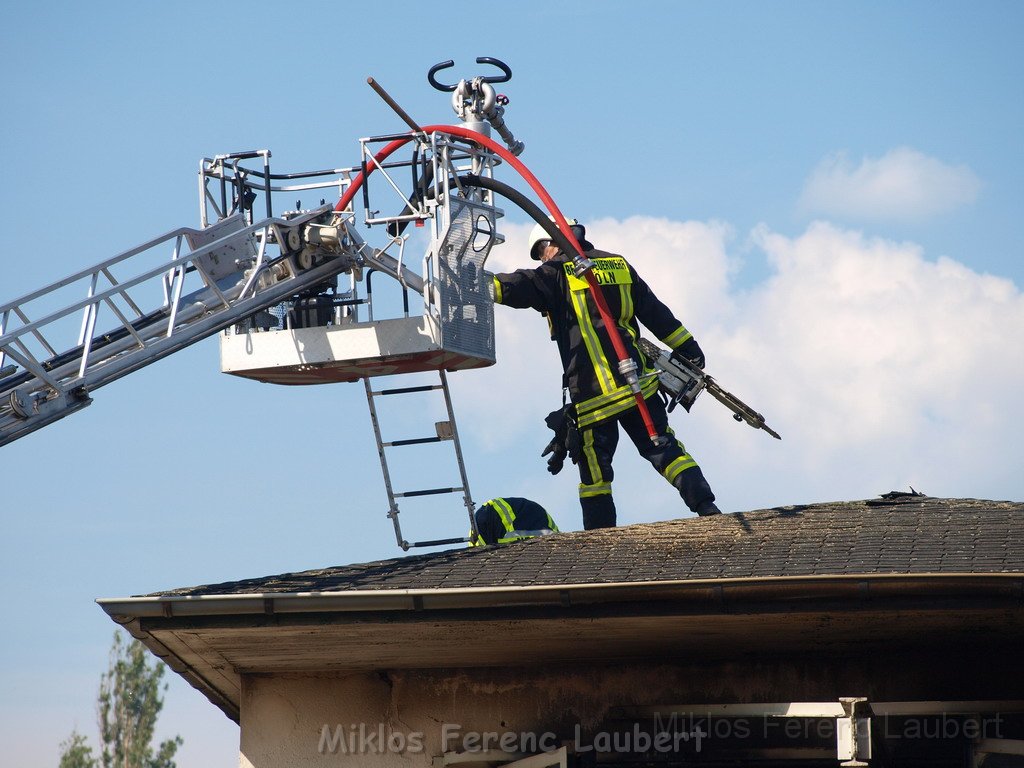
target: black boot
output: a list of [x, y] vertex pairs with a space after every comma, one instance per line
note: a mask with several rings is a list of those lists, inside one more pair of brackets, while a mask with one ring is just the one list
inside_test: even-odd
[[694, 510], [697, 515], [702, 516], [721, 515], [721, 510], [716, 505], [713, 500], [708, 500], [703, 502]]
[[720, 510], [714, 505], [715, 496], [699, 467], [694, 466], [680, 473], [673, 482], [684, 502], [690, 510], [700, 515], [719, 514]]
[[616, 511], [613, 499], [609, 493], [596, 496], [580, 498], [583, 516], [584, 529], [589, 530], [612, 527], [616, 527]]

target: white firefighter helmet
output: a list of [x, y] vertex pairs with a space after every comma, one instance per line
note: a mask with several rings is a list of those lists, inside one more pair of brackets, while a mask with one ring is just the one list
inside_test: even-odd
[[[542, 241], [550, 241], [551, 237], [547, 230], [540, 224], [536, 224], [530, 232], [528, 243], [529, 251], [531, 259], [540, 261], [542, 249], [537, 247]], [[572, 233], [579, 242], [582, 247], [586, 249], [589, 245], [585, 240], [586, 231], [584, 226], [579, 223], [575, 218], [565, 219]], [[549, 216], [550, 220], [554, 222], [554, 216]]]

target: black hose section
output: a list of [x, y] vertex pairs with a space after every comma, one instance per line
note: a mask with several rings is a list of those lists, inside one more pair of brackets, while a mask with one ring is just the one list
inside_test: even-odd
[[[362, 186], [362, 194], [364, 209], [367, 213], [367, 217], [369, 217], [369, 198], [368, 185], [364, 183]], [[361, 164], [361, 177], [366, 180], [367, 177], [367, 164], [364, 157]]]
[[[543, 227], [550, 237], [564, 253], [572, 255], [577, 252], [576, 248], [543, 210], [527, 196], [513, 187], [490, 177], [486, 177], [473, 174], [465, 174], [457, 177], [458, 181], [462, 185], [487, 189], [509, 199]], [[416, 203], [428, 194], [428, 187], [432, 182], [433, 170], [432, 166], [426, 166], [421, 182], [421, 188], [408, 198], [408, 202], [401, 215], [405, 215], [412, 212]], [[410, 221], [388, 223], [387, 232], [393, 237], [402, 235]]]
[[[414, 145], [412, 159], [410, 163], [410, 167], [412, 179], [412, 188], [415, 194], [419, 194], [423, 188], [420, 183], [418, 173], [418, 169], [420, 153], [420, 145], [418, 141]], [[409, 206], [408, 204], [405, 209], [408, 210]], [[390, 226], [388, 230], [390, 234]]]
[[558, 227], [541, 208], [523, 193], [509, 185], [489, 177], [485, 177], [472, 174], [465, 174], [458, 177], [459, 182], [467, 186], [483, 188], [494, 192], [508, 199], [518, 206], [543, 228], [564, 253], [571, 255], [577, 252], [576, 248]]

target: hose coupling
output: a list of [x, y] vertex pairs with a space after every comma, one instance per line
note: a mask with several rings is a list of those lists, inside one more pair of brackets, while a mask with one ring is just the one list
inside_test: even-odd
[[618, 370], [621, 376], [622, 375], [629, 386], [632, 393], [636, 394], [641, 392], [637, 372], [638, 368], [636, 362], [630, 358], [619, 361]]
[[574, 259], [574, 273], [576, 277], [580, 277], [589, 271], [595, 268], [595, 264], [591, 259], [581, 256]]

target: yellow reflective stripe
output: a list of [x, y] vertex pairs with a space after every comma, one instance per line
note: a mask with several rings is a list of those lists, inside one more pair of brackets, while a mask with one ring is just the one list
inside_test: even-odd
[[[633, 348], [637, 347], [639, 333], [636, 325], [632, 322], [634, 314], [634, 306], [632, 298], [632, 290], [630, 285], [622, 285], [620, 288], [620, 302], [621, 306], [619, 327], [625, 330], [631, 341]], [[655, 371], [648, 363], [645, 356], [641, 353], [640, 357], [641, 363], [641, 373], [649, 374]]]
[[586, 292], [580, 291], [571, 293], [574, 311], [577, 317], [578, 323], [589, 357], [602, 392], [608, 392], [616, 388], [611, 367], [605, 355], [598, 335], [593, 325], [586, 302]]
[[[607, 394], [599, 395], [576, 404], [576, 410], [578, 414], [585, 414], [591, 411], [611, 405], [627, 397], [632, 399], [632, 393], [629, 386], [624, 384]], [[640, 382], [645, 398], [656, 392], [658, 382], [657, 378], [651, 377]]]
[[587, 498], [602, 495], [610, 495], [612, 492], [610, 481], [605, 483], [597, 483], [588, 485], [580, 483], [579, 488], [579, 498]]
[[607, 419], [627, 411], [636, 405], [635, 401], [631, 399], [625, 399], [619, 403], [593, 412], [584, 417], [579, 418], [578, 423], [581, 428], [593, 426]]
[[468, 546], [473, 547], [480, 546], [484, 546], [487, 544], [479, 533], [474, 539], [472, 536], [472, 531], [471, 533], [470, 542], [469, 540]]
[[552, 532], [559, 532], [559, 530], [553, 519], [549, 513], [546, 514], [547, 519], [548, 527]]
[[[578, 414], [577, 421], [580, 428], [591, 426], [636, 406], [635, 399], [627, 386], [622, 386], [620, 390], [620, 395], [610, 403], [603, 407], [586, 411]], [[641, 391], [645, 400], [656, 392], [659, 383], [657, 379], [653, 378], [641, 382]], [[580, 410], [581, 406], [577, 406], [577, 410]]]
[[633, 307], [631, 286], [627, 285], [620, 285], [620, 308], [619, 323], [620, 327], [626, 329], [630, 336], [635, 341], [635, 335], [631, 326], [630, 321], [633, 316]]
[[[631, 322], [634, 315], [634, 307], [631, 286], [623, 284], [620, 288], [620, 309], [619, 328], [624, 329], [630, 340], [633, 347], [637, 347], [638, 333], [635, 325]], [[644, 371], [649, 370], [645, 364]]]
[[[594, 409], [578, 416], [578, 426], [583, 427], [590, 426], [608, 418], [636, 407], [636, 401], [631, 392], [626, 388], [621, 398], [601, 408]], [[644, 399], [648, 398], [657, 390], [657, 379], [653, 386], [645, 382], [641, 384], [641, 392]]]
[[594, 410], [607, 406], [620, 400], [626, 395], [630, 394], [629, 385], [622, 385], [611, 392], [607, 394], [599, 395], [576, 404], [576, 410], [578, 415], [582, 415]]
[[687, 453], [684, 454], [672, 462], [663, 470], [663, 474], [670, 483], [674, 481], [677, 476], [686, 470], [696, 466], [696, 461]]
[[503, 499], [492, 499], [489, 503], [498, 513], [507, 533], [515, 529], [514, 523], [515, 515], [509, 504]]
[[596, 482], [603, 481], [603, 477], [596, 453], [593, 448], [594, 435], [592, 430], [583, 431], [583, 443], [582, 448], [590, 476]]
[[660, 382], [657, 377], [650, 377], [640, 382], [641, 391], [645, 400], [655, 394], [659, 390]]
[[499, 304], [503, 304], [503, 294], [501, 284], [497, 277], [498, 276], [493, 276], [492, 279], [494, 294], [494, 301]]
[[692, 334], [683, 326], [681, 324], [678, 329], [660, 340], [671, 349], [675, 349], [686, 341], [692, 338]]

